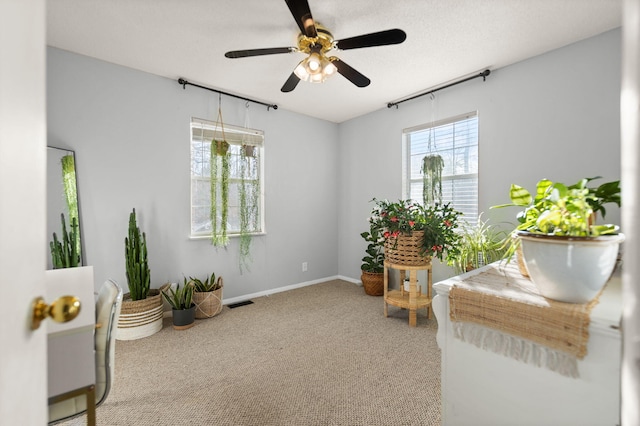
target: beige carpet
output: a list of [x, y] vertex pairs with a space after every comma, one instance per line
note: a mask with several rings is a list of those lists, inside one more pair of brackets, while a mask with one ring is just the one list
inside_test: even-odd
[[[155, 335], [135, 341], [116, 341], [116, 381], [105, 403], [97, 409], [97, 424], [103, 425], [440, 425], [440, 352], [435, 342], [436, 321], [427, 319], [425, 310], [419, 311], [417, 328], [408, 327], [408, 311], [389, 306], [389, 318], [383, 317], [383, 298], [366, 295], [362, 287], [343, 281], [332, 281], [256, 299], [253, 304], [231, 309], [226, 306], [220, 315], [210, 319], [196, 320], [196, 326], [184, 331], [173, 330], [170, 318], [165, 318], [164, 328]], [[66, 425], [84, 425], [87, 417], [83, 416], [61, 424]]]

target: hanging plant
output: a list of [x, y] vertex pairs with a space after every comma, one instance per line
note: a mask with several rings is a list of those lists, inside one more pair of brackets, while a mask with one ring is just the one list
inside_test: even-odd
[[256, 153], [256, 147], [253, 145], [243, 144], [242, 147], [242, 151], [241, 155], [244, 157], [255, 157]]
[[438, 154], [428, 154], [423, 159], [421, 171], [423, 175], [423, 202], [425, 206], [431, 205], [442, 202], [442, 182], [441, 184], [442, 171], [444, 167], [444, 159]]
[[219, 156], [225, 156], [228, 152], [230, 146], [228, 142], [224, 140], [220, 141], [216, 141], [216, 154]]
[[258, 211], [259, 193], [260, 189], [257, 177], [258, 171], [258, 162], [257, 155], [258, 151], [255, 146], [249, 145], [243, 145], [240, 151], [240, 176], [241, 174], [240, 191], [240, 268], [241, 272], [249, 269], [250, 257], [251, 233], [258, 228]]
[[[211, 199], [210, 214], [212, 229], [212, 243], [215, 247], [228, 245], [227, 227], [228, 215], [229, 182], [230, 168], [230, 162], [229, 143], [225, 140], [224, 127], [222, 120], [222, 115], [220, 107], [217, 115], [220, 123], [222, 136], [222, 140], [212, 139], [210, 150], [210, 189]], [[220, 215], [218, 215], [218, 192], [220, 195]]]

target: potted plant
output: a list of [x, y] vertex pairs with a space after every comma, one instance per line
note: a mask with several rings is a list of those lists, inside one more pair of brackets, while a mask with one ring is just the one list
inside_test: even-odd
[[126, 275], [129, 291], [124, 295], [118, 325], [117, 340], [131, 340], [149, 336], [162, 329], [162, 306], [161, 289], [150, 289], [150, 271], [148, 263], [146, 234], [141, 232], [137, 225], [136, 212], [134, 208], [129, 217], [128, 235], [125, 239], [125, 259]]
[[512, 184], [510, 190], [510, 196], [512, 203], [495, 207], [512, 206], [524, 207], [517, 215], [519, 224], [513, 232], [519, 238], [508, 240], [513, 242], [506, 253], [507, 258], [512, 255], [517, 245], [521, 243], [525, 263], [531, 279], [545, 297], [569, 303], [585, 303], [593, 299], [606, 284], [616, 264], [619, 247], [625, 236], [618, 233], [619, 226], [611, 224], [594, 224], [594, 211], [603, 211], [602, 206], [607, 202], [619, 202], [614, 189], [598, 194], [598, 188], [588, 188], [589, 179], [583, 179], [571, 186], [545, 179], [537, 183], [535, 198], [525, 188]]
[[423, 159], [421, 169], [423, 176], [423, 201], [424, 205], [429, 205], [437, 202], [441, 202], [442, 196], [442, 172], [444, 168], [444, 159], [438, 154], [428, 154]]
[[74, 217], [71, 219], [70, 230], [71, 231], [67, 232], [64, 213], [61, 214], [62, 234], [62, 242], [58, 240], [56, 233], [53, 233], [53, 241], [50, 242], [50, 248], [52, 259], [52, 264], [54, 269], [76, 267], [80, 266], [80, 254], [77, 250], [79, 246], [78, 227], [77, 218]]
[[502, 259], [505, 251], [504, 242], [506, 233], [489, 224], [481, 219], [482, 213], [478, 217], [476, 224], [462, 223], [461, 228], [459, 250], [455, 255], [453, 262], [449, 265], [455, 267], [457, 273], [464, 273], [496, 261]]
[[[228, 223], [228, 204], [229, 192], [230, 164], [229, 143], [223, 140], [222, 141], [213, 139], [211, 143], [210, 170], [210, 192], [211, 196], [210, 215], [212, 227], [212, 243], [215, 247], [228, 245], [227, 227]], [[220, 206], [218, 206], [218, 197], [220, 197]]]
[[411, 200], [400, 200], [396, 202], [373, 199], [376, 204], [372, 211], [371, 221], [382, 233], [384, 240], [385, 260], [395, 264], [410, 266], [424, 265], [430, 263], [432, 256], [448, 263], [453, 262], [459, 250], [460, 235], [456, 231], [458, 227], [458, 220], [461, 213], [455, 210], [449, 203], [424, 206]]
[[206, 277], [204, 281], [197, 278], [189, 277], [190, 283], [194, 285], [193, 301], [195, 305], [195, 318], [199, 319], [210, 318], [218, 314], [222, 311], [222, 303], [223, 281], [222, 277], [216, 278], [215, 272]]
[[374, 296], [381, 296], [384, 291], [383, 285], [384, 279], [383, 270], [384, 272], [384, 240], [379, 229], [370, 221], [370, 231], [361, 233], [361, 237], [368, 243], [366, 250], [366, 255], [362, 259], [361, 272], [362, 270], [361, 279], [366, 294]]
[[187, 329], [193, 326], [195, 322], [195, 305], [192, 301], [195, 286], [184, 278], [184, 285], [181, 289], [179, 283], [177, 284], [176, 291], [169, 287], [161, 292], [162, 296], [172, 307], [172, 317], [174, 329], [179, 330]]

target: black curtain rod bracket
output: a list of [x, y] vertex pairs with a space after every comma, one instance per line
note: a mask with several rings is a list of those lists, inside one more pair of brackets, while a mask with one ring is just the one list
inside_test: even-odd
[[182, 78], [180, 78], [176, 81], [183, 86], [183, 89], [186, 89], [186, 85], [189, 85], [221, 94], [243, 100], [249, 102], [251, 102], [262, 105], [267, 107], [267, 110], [272, 109], [277, 110], [278, 106], [275, 104], [270, 104], [255, 100], [243, 97], [215, 89], [192, 83]]
[[389, 102], [386, 107], [391, 108], [394, 106], [398, 109], [398, 105], [405, 102], [427, 95], [432, 95], [436, 92], [467, 81], [477, 78], [482, 77], [485, 82], [486, 78], [491, 72], [488, 68], [482, 72], [476, 75], [471, 76], [448, 84], [443, 86], [408, 98], [395, 102]]

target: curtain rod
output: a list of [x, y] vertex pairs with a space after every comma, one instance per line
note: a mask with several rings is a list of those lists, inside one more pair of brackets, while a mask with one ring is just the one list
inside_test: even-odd
[[272, 108], [277, 111], [278, 107], [276, 104], [269, 104], [251, 99], [232, 94], [219, 90], [199, 85], [188, 81], [182, 78], [180, 78], [176, 81], [183, 86], [183, 89], [186, 89], [186, 85], [191, 85], [203, 89], [211, 91], [228, 96], [262, 105], [266, 106], [268, 111], [271, 107]]
[[410, 97], [406, 99], [395, 102], [390, 102], [386, 105], [389, 108], [396, 106], [397, 109], [399, 104], [407, 101], [415, 99], [419, 97], [427, 95], [432, 94], [438, 91], [476, 78], [482, 77], [484, 82], [486, 81], [486, 77], [490, 74], [491, 70], [487, 69], [482, 72], [476, 75], [471, 76], [463, 79], [423, 93]]

